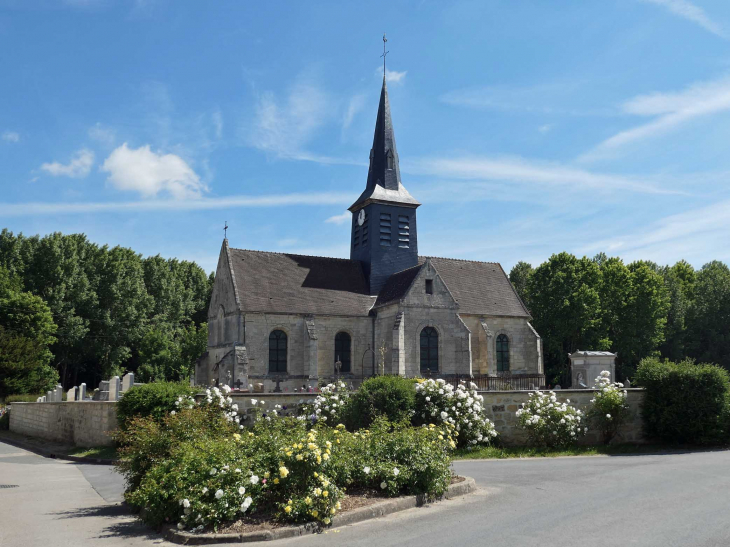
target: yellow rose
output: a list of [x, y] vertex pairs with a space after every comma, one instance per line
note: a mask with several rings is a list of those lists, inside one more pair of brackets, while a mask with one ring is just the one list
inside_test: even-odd
[[318, 516], [318, 512], [317, 510], [313, 510], [311, 514], [312, 514], [312, 516], [316, 518]]
[[267, 479], [270, 477], [270, 473], [269, 472], [265, 472], [264, 474], [264, 478], [268, 478]]
[[301, 454], [297, 454], [296, 456], [296, 460], [298, 461], [302, 461], [303, 460], [303, 456]]
[[331, 522], [329, 518], [327, 517], [323, 519], [324, 524], [329, 524]]
[[292, 451], [287, 451], [286, 454], [288, 457], [292, 456]]
[[312, 504], [312, 500], [311, 497], [307, 497], [306, 499], [305, 497], [305, 503], [306, 505], [310, 505]]
[[322, 492], [322, 496], [326, 498], [328, 497], [328, 490], [327, 492], [326, 490]]
[[323, 459], [319, 456], [317, 456], [317, 463], [320, 464], [321, 464], [322, 460]]
[[[329, 458], [329, 453], [328, 455], [327, 453], [323, 455], [324, 460], [328, 460]], [[318, 463], [320, 463], [320, 458], [318, 458]]]
[[284, 509], [285, 513], [291, 513], [292, 508], [290, 507], [292, 506], [287, 505]]
[[279, 484], [279, 480], [280, 479], [276, 478], [273, 480], [274, 484]]
[[283, 466], [279, 468], [279, 473], [281, 477], [281, 478], [285, 478], [288, 476], [289, 472], [287, 468]]
[[336, 505], [336, 508], [339, 510], [341, 507], [341, 503], [338, 501]]
[[319, 476], [317, 472], [315, 471], [313, 475], [316, 479], [318, 476]]
[[332, 509], [331, 507], [330, 514], [333, 515], [336, 513], [336, 509], [333, 507]]

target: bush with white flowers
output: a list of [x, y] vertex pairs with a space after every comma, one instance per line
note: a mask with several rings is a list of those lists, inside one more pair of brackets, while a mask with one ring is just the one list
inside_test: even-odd
[[558, 402], [555, 392], [542, 393], [540, 390], [530, 393], [528, 403], [522, 403], [522, 407], [516, 411], [518, 426], [526, 431], [531, 444], [540, 446], [553, 447], [567, 446], [575, 443], [577, 439], [587, 433], [587, 428], [582, 411], [576, 409], [570, 405], [569, 399], [562, 403]]
[[350, 395], [348, 386], [342, 381], [338, 381], [322, 387], [319, 393], [311, 404], [304, 407], [305, 415], [314, 423], [324, 423], [333, 427], [343, 421], [343, 417]]
[[483, 413], [483, 397], [477, 393], [477, 386], [472, 382], [468, 387], [462, 381], [456, 388], [442, 379], [421, 379], [415, 384], [416, 396], [416, 403], [414, 421], [426, 424], [431, 423], [449, 423], [455, 427], [456, 443], [460, 446], [488, 445], [497, 435], [494, 425]]
[[623, 389], [623, 384], [619, 382], [611, 383], [609, 371], [602, 371], [595, 381], [594, 387], [597, 391], [595, 396], [591, 401], [592, 405], [587, 414], [592, 423], [601, 433], [603, 442], [608, 445], [617, 433], [620, 426], [624, 424], [629, 414], [629, 407], [627, 403], [627, 391]]

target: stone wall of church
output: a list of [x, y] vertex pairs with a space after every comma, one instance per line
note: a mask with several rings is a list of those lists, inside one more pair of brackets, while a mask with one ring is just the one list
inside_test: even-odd
[[[514, 374], [534, 374], [543, 372], [540, 339], [525, 318], [521, 318], [497, 316], [481, 316], [461, 314], [462, 318], [472, 333], [472, 359], [474, 374], [496, 374], [497, 370], [496, 355], [496, 339], [498, 335], [505, 334], [509, 339], [510, 371]], [[483, 320], [493, 336], [488, 337], [482, 325]]]
[[372, 348], [372, 319], [367, 317], [321, 316], [315, 316], [314, 320], [318, 339], [318, 377], [330, 377], [334, 375], [335, 371], [334, 363], [336, 362], [335, 349], [335, 336], [340, 332], [347, 332], [351, 338], [351, 349], [350, 353], [351, 365], [350, 375], [361, 377], [364, 367], [365, 375], [372, 374], [372, 365], [371, 352], [368, 352], [363, 361], [364, 354], [368, 347]]

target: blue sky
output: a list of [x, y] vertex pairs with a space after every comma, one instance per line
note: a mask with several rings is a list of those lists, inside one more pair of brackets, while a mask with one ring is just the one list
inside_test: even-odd
[[629, 260], [644, 258], [667, 264], [685, 258], [697, 267], [712, 259], [730, 261], [730, 2], [719, 0], [616, 0], [581, 2], [570, 0], [299, 2], [203, 2], [163, 0], [0, 0], [0, 226], [22, 233], [83, 232], [96, 243], [129, 246], [142, 253], [195, 260], [208, 270], [214, 270], [226, 220], [233, 247], [344, 257], [349, 256], [349, 223], [343, 213], [364, 188], [382, 74], [382, 32], [387, 31], [389, 92], [404, 185], [423, 204], [419, 211], [419, 254], [501, 262], [507, 270], [520, 259], [537, 264], [560, 250], [590, 256], [600, 251]]

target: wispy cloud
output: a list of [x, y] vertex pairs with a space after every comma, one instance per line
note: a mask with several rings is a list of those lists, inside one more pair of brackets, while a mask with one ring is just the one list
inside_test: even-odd
[[705, 207], [667, 216], [645, 229], [631, 233], [626, 233], [587, 245], [579, 249], [580, 253], [590, 254], [601, 251], [611, 252], [631, 258], [648, 258], [665, 264], [684, 258], [698, 257], [705, 262], [710, 256], [722, 260], [730, 259], [730, 252], [725, 239], [717, 235], [730, 233], [730, 200], [725, 200]]
[[[397, 71], [391, 70], [386, 68], [386, 79], [389, 84], [396, 84], [403, 83], [407, 73], [407, 71]], [[383, 71], [382, 66], [378, 66], [375, 71], [379, 78], [383, 79], [382, 78]]]
[[180, 157], [174, 154], [165, 154], [153, 152], [148, 144], [137, 149], [130, 148], [125, 143], [112, 152], [101, 167], [102, 171], [109, 172], [109, 182], [117, 189], [137, 192], [143, 197], [154, 197], [162, 192], [166, 192], [176, 199], [199, 198], [207, 189], [193, 169]]
[[120, 212], [184, 211], [245, 208], [259, 208], [306, 205], [312, 206], [333, 205], [345, 205], [350, 203], [357, 197], [350, 193], [298, 193], [252, 196], [231, 196], [215, 198], [151, 200], [120, 202], [91, 202], [57, 203], [32, 202], [18, 203], [0, 203], [0, 217], [15, 217], [39, 215], [78, 214]]
[[115, 130], [98, 122], [88, 130], [88, 134], [90, 138], [103, 144], [109, 145], [113, 145], [116, 137], [116, 133]]
[[88, 175], [94, 162], [94, 152], [84, 148], [78, 151], [68, 164], [62, 164], [58, 162], [45, 163], [40, 166], [41, 170], [45, 171], [53, 176], [64, 176], [74, 178], [82, 178]]
[[552, 128], [552, 125], [550, 124], [546, 124], [539, 126], [537, 129], [539, 133], [545, 134], [549, 132]]
[[702, 8], [686, 0], [643, 0], [643, 1], [664, 7], [672, 13], [678, 16], [697, 24], [706, 30], [725, 39], [726, 35], [721, 26], [710, 18]]
[[357, 94], [350, 99], [347, 109], [343, 118], [342, 125], [342, 129], [345, 130], [350, 126], [355, 116], [361, 111], [362, 111], [365, 105], [366, 98], [366, 94]]
[[345, 212], [339, 215], [332, 216], [326, 219], [325, 222], [339, 225], [343, 224], [348, 221], [351, 217], [351, 213], [349, 211], [345, 211]]
[[20, 137], [19, 133], [12, 131], [4, 131], [1, 136], [2, 140], [15, 143], [19, 142], [20, 138]]
[[677, 192], [657, 186], [653, 181], [631, 176], [600, 173], [552, 162], [529, 160], [519, 157], [493, 158], [473, 156], [466, 156], [459, 158], [448, 158], [424, 159], [413, 162], [405, 162], [402, 166], [403, 171], [416, 174], [433, 175], [443, 178], [453, 178], [465, 180], [490, 181], [569, 187], [574, 189], [610, 191], [620, 190], [651, 194], [672, 194]]
[[607, 139], [578, 159], [588, 161], [608, 156], [628, 144], [663, 134], [696, 118], [724, 111], [730, 110], [730, 76], [712, 81], [695, 83], [684, 90], [672, 93], [657, 93], [638, 96], [624, 103], [622, 110], [627, 114], [656, 117], [652, 121], [617, 134]]

